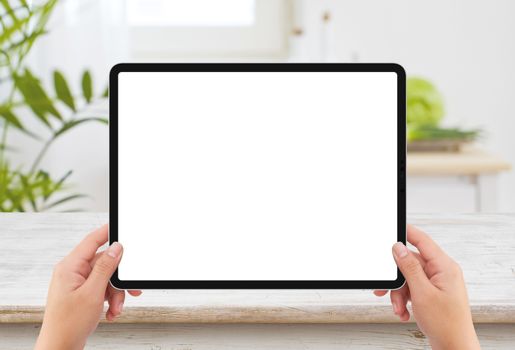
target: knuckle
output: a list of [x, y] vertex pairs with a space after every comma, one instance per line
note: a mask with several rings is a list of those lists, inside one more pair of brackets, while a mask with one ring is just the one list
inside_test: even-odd
[[91, 264], [90, 262], [85, 260], [82, 260], [78, 262], [78, 267], [80, 271], [85, 271], [87, 276], [91, 271]]
[[108, 259], [109, 258], [103, 257], [99, 259], [98, 260], [95, 265], [96, 271], [101, 274], [105, 274], [110, 273], [113, 267], [113, 262]]
[[65, 264], [63, 260], [62, 260], [58, 262], [54, 265], [53, 271], [54, 275], [58, 277], [63, 275], [64, 273], [65, 268]]
[[453, 261], [451, 264], [450, 269], [451, 274], [455, 277], [459, 277], [463, 275], [462, 269], [461, 269], [460, 265]]
[[414, 259], [408, 259], [404, 264], [404, 269], [406, 273], [412, 275], [420, 273], [420, 266], [418, 262]]

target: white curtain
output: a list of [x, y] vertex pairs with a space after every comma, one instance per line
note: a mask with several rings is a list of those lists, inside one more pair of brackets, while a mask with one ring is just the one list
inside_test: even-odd
[[[62, 71], [68, 79], [72, 92], [77, 95], [81, 95], [81, 74], [86, 69], [90, 69], [93, 78], [95, 96], [101, 95], [108, 82], [108, 73], [112, 65], [128, 60], [127, 30], [125, 23], [124, 0], [63, 0], [57, 4], [48, 24], [48, 33], [37, 41], [26, 62], [33, 71], [43, 82], [49, 91], [53, 91], [52, 72], [55, 68]], [[92, 123], [82, 125], [64, 135], [52, 146], [41, 164], [43, 169], [48, 171], [55, 177], [61, 176], [69, 170], [74, 170], [69, 182], [74, 186], [70, 191], [88, 194], [88, 198], [71, 203], [69, 209], [78, 208], [93, 211], [106, 211], [108, 207], [108, 129], [106, 125]], [[41, 144], [21, 134], [13, 133], [9, 141], [21, 151], [14, 156], [17, 165], [25, 166], [31, 163]], [[24, 120], [28, 128], [44, 135], [47, 131], [36, 118], [30, 116], [28, 110]], [[92, 114], [108, 117], [108, 104], [106, 100], [98, 100], [90, 110]]]
[[58, 3], [48, 25], [49, 33], [38, 41], [29, 60], [31, 66], [41, 74], [56, 68], [60, 69], [70, 77], [77, 77], [86, 68], [91, 70], [99, 87], [105, 85], [109, 68], [116, 63], [128, 60], [127, 28], [125, 18], [125, 9], [124, 0], [65, 0]]

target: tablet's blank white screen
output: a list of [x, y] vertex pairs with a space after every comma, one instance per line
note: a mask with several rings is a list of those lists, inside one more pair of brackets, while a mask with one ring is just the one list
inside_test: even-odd
[[396, 280], [397, 272], [390, 249], [397, 237], [397, 77], [395, 73], [381, 72], [121, 72], [118, 79], [119, 91], [119, 238], [124, 247], [124, 255], [119, 268], [119, 280]]

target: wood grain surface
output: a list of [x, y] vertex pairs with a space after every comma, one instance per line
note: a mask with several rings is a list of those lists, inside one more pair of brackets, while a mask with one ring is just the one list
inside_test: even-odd
[[[145, 291], [140, 298], [127, 298], [123, 315], [116, 323], [397, 323], [387, 298], [377, 298], [369, 291], [323, 290], [237, 290], [233, 291], [221, 290], [170, 290], [166, 291]], [[53, 265], [67, 253], [86, 233], [109, 221], [106, 213], [35, 214], [0, 214], [0, 254], [2, 261], [0, 268], [0, 323], [36, 323], [42, 320], [47, 287]], [[468, 287], [473, 316], [476, 323], [515, 323], [515, 215], [501, 214], [471, 214], [467, 215], [412, 215], [408, 221], [427, 231], [463, 268]]]
[[[232, 325], [212, 324], [208, 325], [188, 324], [101, 324], [88, 341], [86, 349], [95, 350], [101, 349], [106, 350], [122, 349], [127, 350], [143, 349], [148, 350], [227, 350], [244, 349], [261, 350], [284, 349], [306, 350], [377, 349], [395, 350], [402, 349], [416, 350], [431, 349], [427, 340], [414, 324], [345, 324], [311, 325], [307, 324], [257, 325], [250, 324]], [[32, 348], [40, 328], [40, 324], [0, 324], [0, 348], [12, 350], [24, 350]], [[513, 350], [515, 342], [515, 324], [479, 324], [476, 328], [483, 350]]]

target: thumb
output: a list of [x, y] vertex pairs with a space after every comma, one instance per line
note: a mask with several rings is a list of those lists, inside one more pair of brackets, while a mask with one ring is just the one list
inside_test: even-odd
[[107, 250], [102, 253], [95, 263], [92, 270], [84, 285], [92, 291], [101, 291], [102, 294], [105, 293], [106, 288], [110, 278], [119, 264], [123, 249], [121, 244], [115, 241]]
[[397, 265], [404, 276], [411, 292], [416, 293], [425, 289], [433, 287], [419, 261], [409, 249], [401, 242], [398, 242], [393, 245], [392, 251]]

